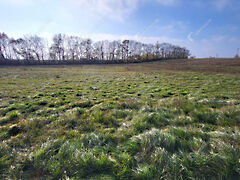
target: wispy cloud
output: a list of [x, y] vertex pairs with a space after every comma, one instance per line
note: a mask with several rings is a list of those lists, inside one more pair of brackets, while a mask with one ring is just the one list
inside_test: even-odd
[[212, 21], [211, 17], [209, 20], [208, 18], [208, 21], [202, 26], [200, 28], [196, 33], [196, 35], [198, 35], [209, 25]]
[[193, 36], [198, 36], [203, 30], [207, 28], [212, 21], [211, 17], [209, 20], [208, 18], [208, 21], [204, 24], [195, 32], [193, 32], [189, 33], [187, 37], [189, 41], [194, 41]]
[[90, 11], [92, 13], [108, 17], [115, 20], [122, 21], [131, 13], [136, 9], [140, 0], [77, 0], [79, 1], [73, 0], [71, 0], [67, 2], [69, 2], [78, 7], [82, 9], [86, 9]]
[[[69, 3], [82, 9], [86, 9], [95, 14], [96, 14], [110, 18], [115, 20], [122, 21], [132, 13], [138, 8], [140, 3], [146, 3], [150, 1], [148, 0], [69, 0], [65, 0]], [[175, 5], [181, 1], [182, 0], [151, 0], [163, 6], [171, 6]]]
[[222, 11], [226, 9], [226, 8], [230, 8], [234, 10], [238, 9], [238, 10], [240, 9], [239, 6], [240, 5], [239, 0], [205, 0], [207, 1], [199, 0], [192, 0], [191, 2], [194, 7], [199, 8], [205, 8], [209, 6], [214, 8], [214, 9], [218, 11]]
[[158, 24], [159, 20], [160, 19], [155, 19], [151, 24], [144, 29], [144, 31], [137, 33], [137, 37], [139, 35], [143, 35], [149, 31], [157, 24]]
[[159, 33], [171, 34], [174, 33], [185, 30], [186, 28], [186, 26], [184, 22], [180, 21], [174, 21], [166, 25], [160, 26], [158, 29]]

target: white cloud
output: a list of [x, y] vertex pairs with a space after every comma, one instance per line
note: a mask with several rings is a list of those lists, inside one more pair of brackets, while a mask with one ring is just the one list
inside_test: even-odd
[[226, 8], [231, 2], [231, 0], [213, 0], [212, 2], [213, 4], [217, 9], [218, 10], [220, 11]]
[[180, 0], [157, 0], [157, 2], [163, 5], [167, 5], [168, 6], [172, 5], [176, 5], [179, 1]]
[[114, 40], [119, 40], [124, 41], [122, 40], [128, 39], [142, 42], [147, 43], [156, 43], [157, 41], [162, 42], [177, 43], [181, 42], [183, 40], [171, 38], [163, 36], [159, 37], [150, 37], [138, 35], [121, 35], [105, 34], [101, 34], [95, 33], [97, 34], [92, 34], [90, 38], [94, 39], [95, 41], [106, 40], [106, 39], [111, 41]]
[[166, 25], [163, 25], [158, 28], [158, 33], [171, 34], [178, 32], [183, 31], [186, 29], [186, 26], [184, 22], [180, 21], [174, 21]]
[[0, 0], [0, 3], [3, 4], [10, 6], [15, 6], [19, 7], [28, 6], [33, 4], [33, 0]]
[[[115, 20], [122, 21], [128, 16], [132, 13], [138, 8], [140, 3], [147, 3], [150, 1], [148, 0], [68, 0], [70, 1], [64, 0], [68, 3], [70, 2], [71, 5], [80, 9], [81, 12], [81, 10], [85, 10], [95, 14], [108, 17]], [[170, 6], [175, 5], [181, 0], [150, 0], [158, 3], [161, 5], [166, 6]]]
[[142, 31], [142, 30], [136, 34], [142, 36], [149, 31], [155, 26], [159, 23], [159, 19], [155, 19], [155, 20]]
[[239, 44], [238, 48], [240, 48], [240, 43], [239, 45], [240, 39], [239, 37], [231, 37], [229, 40], [230, 44], [231, 43]]
[[92, 13], [105, 16], [119, 21], [123, 21], [125, 17], [126, 17], [136, 9], [140, 1], [141, 0], [77, 0], [70, 0], [71, 4], [80, 8], [83, 9], [89, 10]]
[[219, 36], [214, 36], [212, 37], [212, 41], [216, 43], [222, 42], [227, 40], [231, 40], [227, 37], [229, 36], [223, 35], [217, 35]]
[[193, 3], [194, 7], [199, 8], [205, 8], [209, 6], [213, 7], [214, 9], [218, 11], [222, 11], [227, 8], [231, 8], [233, 10], [239, 10], [240, 5], [239, 0], [205, 0], [207, 1], [199, 0], [192, 0], [192, 5]]

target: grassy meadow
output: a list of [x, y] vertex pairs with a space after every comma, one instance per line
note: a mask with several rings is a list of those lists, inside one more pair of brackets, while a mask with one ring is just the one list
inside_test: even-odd
[[122, 65], [76, 66], [0, 67], [0, 179], [143, 179], [234, 179], [240, 179], [240, 61], [232, 60], [190, 60], [189, 61], [157, 62], [153, 63]]

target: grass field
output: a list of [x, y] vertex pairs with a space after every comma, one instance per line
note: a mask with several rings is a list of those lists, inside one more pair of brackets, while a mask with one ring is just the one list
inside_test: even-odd
[[0, 179], [160, 179], [240, 179], [240, 60], [211, 59], [213, 60], [190, 60], [124, 65], [85, 66], [19, 67], [0, 67]]

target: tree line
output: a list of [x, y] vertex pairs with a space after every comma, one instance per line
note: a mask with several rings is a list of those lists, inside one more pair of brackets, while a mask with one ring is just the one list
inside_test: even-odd
[[75, 62], [73, 61], [110, 62], [116, 61], [119, 62], [140, 62], [153, 60], [160, 59], [184, 59], [189, 57], [190, 53], [186, 48], [174, 45], [167, 43], [163, 43], [149, 44], [138, 42], [133, 40], [115, 41], [110, 41], [106, 40], [102, 41], [94, 42], [90, 39], [86, 39], [76, 36], [70, 36], [63, 34], [55, 34], [50, 44], [46, 39], [35, 35], [27, 35], [22, 38], [15, 39], [10, 37], [4, 33], [0, 33], [0, 57], [1, 61], [17, 60], [20, 61], [55, 61], [68, 61]]

